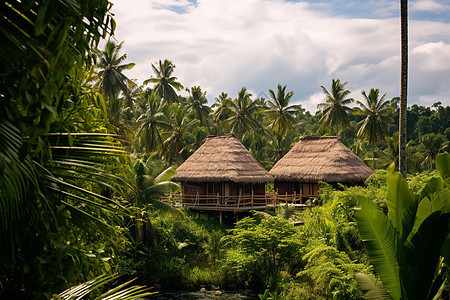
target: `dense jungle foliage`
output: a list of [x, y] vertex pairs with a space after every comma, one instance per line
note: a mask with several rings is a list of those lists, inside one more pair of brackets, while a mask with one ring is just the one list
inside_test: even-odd
[[[376, 212], [391, 218], [393, 196], [389, 191], [389, 177], [396, 173], [386, 167], [398, 159], [398, 96], [390, 99], [374, 87], [357, 99], [350, 98], [345, 82], [333, 78], [329, 90], [323, 85], [324, 101], [313, 114], [292, 103], [293, 95], [286, 86], [268, 87], [269, 98], [255, 98], [244, 86], [236, 96], [222, 92], [210, 108], [204, 89], [199, 86], [184, 88], [175, 76], [175, 64], [169, 60], [162, 59], [149, 66], [149, 79], [141, 85], [127, 78], [124, 71], [134, 67], [121, 52], [122, 43], [115, 43], [112, 37], [116, 25], [109, 11], [110, 3], [104, 0], [80, 1], [10, 1], [1, 3], [0, 20], [0, 129], [0, 297], [12, 299], [48, 299], [73, 286], [90, 280], [91, 297], [105, 297], [104, 291], [135, 278], [137, 283], [160, 289], [198, 289], [214, 285], [226, 289], [249, 288], [267, 298], [274, 294], [284, 299], [362, 299], [365, 292], [390, 293], [394, 299], [414, 299], [391, 284], [402, 277], [393, 271], [386, 277], [372, 257], [377, 248], [364, 246], [358, 230], [355, 207], [362, 205], [361, 211], [372, 211], [374, 218], [383, 219]], [[166, 192], [178, 192], [178, 186], [170, 181], [175, 169], [201, 145], [207, 136], [233, 132], [267, 170], [288, 151], [302, 135], [339, 135], [344, 143], [376, 171], [363, 187], [341, 187], [336, 189], [324, 183], [321, 188], [322, 205], [302, 212], [283, 206], [275, 212], [257, 212], [233, 224], [223, 225], [205, 216], [193, 216], [188, 210], [174, 208], [159, 201]], [[404, 192], [409, 190], [416, 204], [417, 215], [424, 224], [434, 224], [424, 210], [440, 220], [436, 212], [446, 215], [442, 199], [448, 199], [448, 172], [434, 170], [437, 154], [448, 151], [450, 108], [437, 102], [430, 107], [412, 105], [408, 110], [408, 183], [401, 183]], [[445, 266], [436, 245], [431, 251], [438, 256], [436, 278], [432, 278], [432, 296], [441, 290], [446, 296]], [[415, 244], [414, 233], [426, 230], [413, 224], [411, 239], [401, 236], [400, 240]], [[304, 221], [304, 226], [294, 227], [292, 221]], [[105, 47], [99, 48], [100, 39], [106, 39]], [[381, 281], [373, 277], [374, 267]], [[356, 277], [366, 281], [358, 285]]]

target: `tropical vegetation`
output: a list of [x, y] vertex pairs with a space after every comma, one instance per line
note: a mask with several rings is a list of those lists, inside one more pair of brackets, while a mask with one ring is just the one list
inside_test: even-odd
[[[237, 94], [221, 92], [210, 107], [206, 90], [200, 86], [184, 87], [176, 76], [176, 64], [165, 58], [149, 66], [150, 78], [141, 85], [127, 77], [126, 70], [134, 67], [122, 50], [123, 42], [116, 42], [113, 35], [116, 26], [107, 1], [61, 1], [13, 1], [2, 4], [0, 27], [1, 48], [0, 89], [0, 282], [0, 297], [12, 299], [64, 299], [73, 297], [112, 298], [124, 295], [132, 299], [170, 288], [193, 289], [220, 287], [224, 289], [250, 289], [262, 299], [361, 299], [372, 295], [397, 299], [424, 299], [448, 295], [448, 213], [449, 161], [448, 157], [450, 108], [437, 101], [430, 107], [414, 105], [408, 108], [407, 142], [408, 162], [406, 179], [395, 172], [400, 151], [398, 97], [389, 98], [375, 87], [362, 94], [362, 99], [352, 99], [346, 82], [332, 78], [330, 88], [322, 87], [324, 98], [316, 113], [308, 112], [298, 103], [287, 85], [278, 84], [268, 88], [269, 99], [257, 98], [244, 86]], [[169, 205], [171, 194], [180, 192], [179, 185], [170, 181], [177, 167], [203, 144], [207, 136], [234, 133], [263, 166], [269, 170], [303, 135], [336, 135], [376, 172], [363, 187], [321, 185], [322, 205], [303, 211], [294, 211], [288, 206], [273, 211], [252, 213], [233, 224], [222, 224], [207, 215], [195, 215], [186, 209]], [[355, 101], [359, 107], [349, 106]]]

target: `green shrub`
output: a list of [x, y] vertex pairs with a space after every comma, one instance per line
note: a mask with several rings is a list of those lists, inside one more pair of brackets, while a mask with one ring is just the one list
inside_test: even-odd
[[192, 266], [194, 267], [190, 267], [186, 268], [186, 271], [185, 278], [188, 282], [197, 286], [216, 283], [215, 282], [214, 275], [211, 268], [204, 268], [197, 266]]
[[305, 269], [296, 275], [304, 280], [311, 283], [314, 288], [314, 292], [317, 296], [321, 295], [323, 298], [332, 299], [363, 299], [363, 295], [355, 279], [355, 274], [365, 270], [365, 265], [353, 263], [345, 252], [341, 252], [333, 247], [323, 245], [316, 247], [303, 257], [307, 262]]

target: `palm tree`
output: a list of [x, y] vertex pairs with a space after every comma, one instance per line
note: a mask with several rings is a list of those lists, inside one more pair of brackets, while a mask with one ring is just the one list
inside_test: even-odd
[[127, 54], [120, 55], [120, 51], [124, 42], [117, 44], [110, 40], [108, 40], [104, 51], [97, 50], [96, 55], [99, 60], [96, 67], [99, 69], [98, 75], [99, 79], [98, 83], [104, 95], [107, 100], [108, 106], [109, 119], [113, 125], [118, 125], [117, 119], [123, 105], [117, 98], [121, 92], [128, 95], [130, 89], [135, 86], [135, 83], [122, 73], [123, 71], [128, 70], [134, 67], [135, 63], [122, 63], [127, 59]]
[[419, 146], [420, 150], [417, 154], [422, 158], [422, 162], [421, 167], [425, 169], [432, 169], [433, 167], [436, 156], [440, 153], [443, 153], [448, 147], [448, 143], [444, 143], [446, 137], [440, 134], [431, 133], [423, 135], [419, 139], [420, 143]]
[[398, 166], [399, 158], [399, 149], [398, 145], [399, 141], [399, 133], [395, 132], [392, 137], [386, 137], [385, 139], [387, 146], [384, 152], [386, 155], [390, 165], [393, 161], [395, 163], [396, 169]]
[[341, 129], [343, 130], [349, 126], [350, 120], [349, 115], [352, 109], [347, 106], [355, 100], [352, 98], [346, 98], [351, 92], [345, 88], [348, 82], [341, 83], [339, 79], [332, 79], [332, 87], [330, 93], [323, 85], [321, 87], [325, 95], [325, 102], [317, 105], [317, 109], [321, 110], [322, 116], [320, 120], [322, 124], [337, 132]]
[[227, 235], [223, 234], [223, 232], [219, 231], [212, 231], [208, 238], [207, 242], [204, 243], [203, 246], [205, 254], [207, 255], [209, 260], [213, 266], [215, 265], [216, 261], [222, 258], [225, 252], [227, 246], [229, 242], [228, 237]]
[[220, 124], [225, 120], [229, 118], [230, 117], [228, 108], [229, 104], [232, 100], [233, 99], [229, 98], [227, 93], [223, 92], [222, 91], [220, 95], [219, 96], [215, 98], [215, 102], [212, 106], [215, 110], [213, 114], [213, 119]]
[[186, 109], [178, 103], [176, 103], [171, 106], [171, 112], [169, 116], [170, 124], [168, 130], [164, 132], [165, 139], [164, 140], [164, 157], [171, 163], [174, 161], [180, 163], [188, 157], [192, 150], [190, 147], [193, 141], [191, 133], [197, 125], [198, 126], [199, 121], [195, 119], [193, 120], [190, 119]]
[[270, 129], [282, 133], [286, 132], [287, 129], [294, 130], [295, 118], [296, 114], [298, 111], [297, 105], [289, 105], [290, 100], [294, 94], [293, 90], [287, 93], [286, 94], [286, 89], [287, 85], [282, 87], [279, 83], [277, 89], [277, 95], [273, 90], [269, 89], [269, 93], [272, 98], [267, 101], [268, 109], [266, 112], [268, 119], [271, 120]]
[[195, 86], [191, 88], [189, 97], [187, 99], [186, 107], [188, 107], [188, 113], [195, 113], [197, 118], [200, 122], [200, 126], [208, 126], [208, 116], [212, 110], [208, 105], [208, 100], [206, 97], [206, 92], [202, 92], [201, 87], [199, 86]]
[[291, 147], [289, 139], [284, 135], [275, 132], [274, 134], [270, 136], [267, 152], [269, 160], [274, 164], [279, 160], [289, 151]]
[[367, 117], [358, 123], [359, 129], [357, 135], [359, 139], [367, 139], [372, 148], [372, 168], [375, 169], [375, 146], [382, 140], [383, 140], [387, 132], [387, 125], [393, 120], [387, 115], [393, 111], [389, 101], [385, 99], [386, 93], [379, 98], [379, 89], [374, 89], [372, 88], [368, 95], [363, 89], [362, 94], [366, 103], [359, 101], [359, 100], [355, 102], [362, 108], [361, 114]]
[[247, 90], [244, 86], [238, 94], [238, 97], [232, 101], [228, 101], [227, 111], [230, 115], [230, 117], [224, 121], [225, 125], [230, 127], [229, 132], [234, 133], [240, 138], [248, 131], [255, 132], [255, 130], [260, 129], [261, 127], [260, 123], [258, 123], [254, 116], [259, 108], [256, 101], [251, 101], [251, 93], [247, 91]]
[[407, 88], [408, 66], [408, 0], [400, 0], [401, 6], [400, 10], [401, 16], [401, 88], [399, 116], [399, 169], [401, 174], [406, 178], [407, 170], [406, 152], [407, 136]]
[[175, 65], [169, 60], [165, 59], [163, 63], [160, 59], [157, 66], [151, 64], [153, 70], [156, 76], [155, 78], [151, 77], [150, 79], [144, 81], [144, 84], [155, 83], [155, 85], [153, 88], [154, 92], [160, 96], [164, 101], [170, 104], [178, 101], [178, 96], [176, 92], [182, 89], [183, 87], [181, 83], [177, 82], [177, 77], [172, 76], [173, 71], [174, 73]]
[[147, 153], [155, 150], [159, 147], [163, 145], [163, 141], [161, 135], [161, 130], [169, 127], [169, 120], [162, 109], [164, 104], [162, 102], [160, 97], [156, 94], [152, 93], [149, 98], [145, 113], [140, 116], [137, 120], [137, 123], [140, 125], [136, 135], [143, 135], [144, 142]]

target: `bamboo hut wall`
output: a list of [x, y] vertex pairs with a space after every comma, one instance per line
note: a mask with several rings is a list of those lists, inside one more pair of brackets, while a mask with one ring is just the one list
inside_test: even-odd
[[291, 195], [295, 194], [304, 198], [315, 197], [319, 196], [319, 187], [318, 183], [292, 182], [280, 181], [276, 181], [274, 186], [276, 191], [280, 195]]
[[254, 195], [265, 195], [265, 184], [254, 184], [253, 187]]

